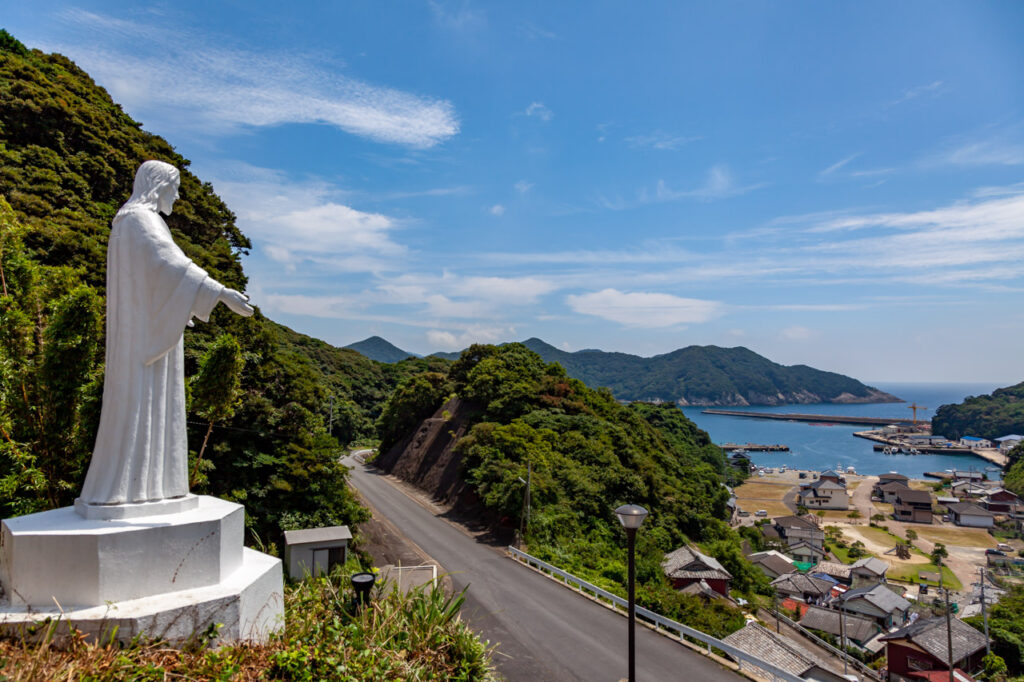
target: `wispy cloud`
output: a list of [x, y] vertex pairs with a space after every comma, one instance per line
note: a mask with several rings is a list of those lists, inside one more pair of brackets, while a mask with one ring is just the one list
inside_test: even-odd
[[942, 80], [937, 80], [930, 83], [910, 88], [904, 91], [900, 96], [888, 103], [887, 107], [892, 107], [922, 97], [929, 96], [933, 97], [938, 95], [947, 90]]
[[833, 174], [861, 155], [861, 153], [859, 152], [848, 156], [832, 164], [818, 173], [818, 178], [824, 178]]
[[530, 191], [534, 186], [534, 183], [529, 182], [525, 180], [518, 180], [514, 185], [514, 189], [520, 194], [524, 195]]
[[655, 328], [705, 322], [721, 314], [722, 307], [720, 302], [680, 297], [666, 293], [646, 292], [626, 292], [608, 288], [597, 292], [567, 296], [566, 303], [577, 313], [598, 317], [630, 327]]
[[555, 33], [529, 21], [522, 21], [517, 26], [518, 33], [525, 38], [531, 40], [552, 40], [558, 37]]
[[179, 129], [224, 131], [238, 128], [271, 126], [286, 123], [314, 123], [327, 125], [376, 141], [427, 149], [442, 142], [459, 132], [459, 121], [451, 102], [369, 83], [323, 68], [316, 59], [299, 54], [249, 50], [224, 46], [216, 37], [183, 27], [178, 30], [158, 30], [154, 27], [76, 9], [64, 12], [63, 19], [85, 31], [102, 33], [104, 48], [96, 49], [77, 42], [57, 47], [74, 58], [128, 110], [150, 123], [154, 121]]
[[541, 102], [536, 101], [529, 104], [523, 113], [526, 117], [535, 117], [545, 122], [549, 122], [554, 116], [553, 112]]
[[428, 5], [437, 23], [443, 27], [453, 31], [474, 33], [486, 28], [488, 23], [486, 15], [481, 9], [474, 7], [469, 0], [451, 0], [443, 2], [438, 0], [429, 0]]
[[625, 142], [632, 148], [645, 148], [659, 150], [676, 150], [692, 142], [703, 139], [702, 136], [687, 136], [668, 133], [659, 129], [649, 134], [632, 136], [625, 138]]
[[738, 184], [728, 166], [724, 164], [717, 164], [709, 170], [705, 183], [697, 188], [686, 190], [678, 190], [670, 188], [662, 179], [658, 181], [654, 197], [658, 201], [672, 201], [687, 198], [694, 198], [707, 201], [727, 198], [742, 195], [765, 186], [765, 183], [756, 183], [744, 185]]
[[969, 166], [994, 165], [1012, 166], [1024, 164], [1024, 144], [1014, 143], [1003, 140], [994, 139], [968, 143], [956, 148], [940, 156], [938, 160], [952, 165]]
[[495, 204], [489, 208], [488, 212], [492, 215], [499, 217], [505, 214], [506, 208], [503, 204]]

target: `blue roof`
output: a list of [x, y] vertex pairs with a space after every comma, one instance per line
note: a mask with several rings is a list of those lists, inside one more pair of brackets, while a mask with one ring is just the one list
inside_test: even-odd
[[963, 441], [981, 441], [985, 439], [983, 439], [978, 437], [970, 436], [964, 436], [960, 439]]

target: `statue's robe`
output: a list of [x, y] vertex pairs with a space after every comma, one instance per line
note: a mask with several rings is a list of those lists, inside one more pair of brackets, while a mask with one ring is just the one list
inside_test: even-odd
[[183, 331], [193, 316], [206, 322], [224, 287], [193, 263], [174, 242], [166, 223], [155, 210], [127, 205], [115, 216], [108, 245], [107, 268], [106, 367], [100, 425], [89, 469], [80, 498], [88, 504], [136, 503], [185, 496], [188, 492], [188, 459], [184, 379]]

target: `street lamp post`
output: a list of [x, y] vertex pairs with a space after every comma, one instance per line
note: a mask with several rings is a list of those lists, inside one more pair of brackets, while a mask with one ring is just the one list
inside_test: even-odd
[[618, 507], [615, 512], [626, 531], [628, 542], [628, 682], [635, 682], [636, 678], [635, 669], [635, 541], [636, 533], [648, 514], [647, 510], [637, 505], [629, 504]]

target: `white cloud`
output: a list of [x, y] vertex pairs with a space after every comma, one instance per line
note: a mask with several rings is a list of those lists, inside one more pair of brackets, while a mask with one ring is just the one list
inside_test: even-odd
[[1011, 166], [1024, 164], [1024, 145], [1014, 143], [999, 139], [994, 139], [965, 144], [949, 152], [939, 159], [947, 164], [965, 166], [996, 165]]
[[672, 134], [661, 130], [657, 130], [647, 135], [638, 135], [625, 138], [626, 143], [631, 147], [636, 148], [648, 148], [658, 150], [676, 150], [689, 143], [703, 139], [702, 136], [687, 136]]
[[673, 190], [662, 180], [658, 181], [655, 192], [655, 199], [659, 201], [672, 201], [684, 198], [695, 198], [708, 201], [742, 195], [765, 186], [764, 182], [747, 185], [738, 185], [727, 165], [723, 164], [717, 164], [708, 171], [707, 179], [702, 186], [689, 190]]
[[500, 204], [495, 204], [488, 209], [489, 213], [495, 216], [502, 216], [505, 212], [506, 208]]
[[535, 184], [524, 180], [519, 180], [513, 185], [516, 191], [521, 194], [526, 194]]
[[462, 350], [475, 343], [496, 343], [507, 341], [515, 331], [512, 327], [492, 327], [477, 325], [473, 325], [456, 333], [451, 331], [435, 329], [427, 330], [426, 338], [431, 347], [439, 350], [448, 351]]
[[901, 96], [888, 104], [889, 107], [894, 106], [924, 96], [936, 96], [945, 90], [943, 81], [937, 80], [931, 83], [910, 88], [904, 91]]
[[437, 0], [429, 0], [428, 4], [438, 24], [452, 31], [474, 33], [487, 28], [487, 17], [481, 10], [471, 7], [467, 0], [450, 0], [446, 2], [441, 2]]
[[523, 113], [529, 117], [536, 117], [545, 122], [550, 121], [553, 117], [553, 112], [541, 102], [534, 101], [530, 104]]
[[577, 313], [599, 317], [631, 327], [654, 328], [705, 322], [719, 315], [722, 307], [720, 302], [679, 297], [666, 293], [639, 292], [629, 293], [609, 288], [601, 291], [577, 295], [569, 295], [565, 301]]
[[314, 179], [295, 182], [280, 172], [238, 164], [212, 173], [214, 187], [236, 214], [239, 227], [272, 259], [293, 268], [301, 262], [308, 261], [346, 270], [372, 271], [386, 266], [386, 262], [407, 253], [405, 247], [395, 242], [391, 236], [400, 225], [399, 221], [383, 214], [360, 211], [341, 202], [346, 196], [328, 183]]
[[79, 10], [65, 11], [64, 18], [84, 31], [101, 34], [104, 48], [94, 49], [81, 44], [59, 45], [131, 112], [147, 121], [202, 132], [208, 129], [219, 132], [236, 128], [272, 126], [287, 123], [316, 123], [330, 125], [350, 133], [377, 141], [427, 149], [459, 133], [459, 122], [451, 102], [367, 83], [322, 67], [317, 59], [299, 54], [239, 49], [220, 45], [218, 37], [198, 34], [188, 27], [169, 27], [165, 30]]
[[791, 341], [804, 341], [815, 337], [818, 333], [804, 326], [795, 325], [784, 329], [780, 333], [783, 339]]

